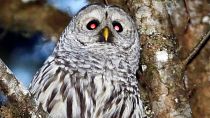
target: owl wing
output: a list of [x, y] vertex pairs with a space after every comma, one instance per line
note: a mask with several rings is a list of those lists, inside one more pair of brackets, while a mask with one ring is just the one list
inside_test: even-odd
[[[47, 59], [42, 67], [35, 75], [30, 86], [30, 91], [31, 93], [34, 97], [38, 105], [42, 104], [43, 109], [49, 113], [51, 113], [51, 112], [55, 106], [55, 105], [59, 103], [60, 105], [61, 106], [65, 108], [66, 106], [64, 102], [63, 101], [61, 102], [62, 98], [63, 99], [61, 94], [59, 93], [64, 91], [65, 88], [66, 90], [67, 85], [64, 85], [62, 80], [61, 82], [61, 79], [65, 77], [64, 76], [65, 72], [62, 70], [60, 66], [56, 64], [55, 58], [51, 56]], [[60, 111], [66, 111], [64, 109]], [[61, 92], [61, 88], [62, 86], [62, 90]], [[64, 113], [62, 114], [67, 114], [65, 113]]]
[[51, 56], [45, 62], [43, 66], [36, 74], [30, 86], [30, 91], [34, 97], [38, 105], [42, 105], [43, 109], [48, 112], [51, 116], [56, 117], [85, 117], [83, 116], [89, 117], [93, 111], [92, 107], [91, 109], [84, 108], [87, 107], [91, 108], [90, 107], [93, 103], [93, 99], [91, 99], [90, 88], [84, 88], [88, 86], [88, 84], [87, 73], [82, 73], [77, 70], [78, 69], [71, 68], [71, 66], [58, 59], [55, 59], [55, 57]]

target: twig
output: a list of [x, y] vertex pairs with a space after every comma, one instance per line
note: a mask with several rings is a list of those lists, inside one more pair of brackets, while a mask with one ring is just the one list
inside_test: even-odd
[[4, 31], [0, 33], [0, 40], [4, 38], [8, 31], [7, 30], [6, 28], [5, 30], [2, 30]]
[[108, 0], [104, 0], [105, 4], [108, 5]]
[[185, 60], [184, 59], [183, 63], [185, 67], [195, 58], [196, 54], [198, 54], [204, 45], [206, 44], [210, 37], [210, 31], [208, 31], [208, 32], [199, 42], [193, 49], [189, 54]]

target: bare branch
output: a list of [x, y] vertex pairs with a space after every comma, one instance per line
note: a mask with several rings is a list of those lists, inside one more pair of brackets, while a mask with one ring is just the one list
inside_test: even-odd
[[6, 28], [4, 31], [0, 33], [0, 40], [4, 38], [7, 33], [8, 30]]
[[49, 36], [54, 36], [59, 37], [59, 36], [65, 27], [68, 23], [70, 19], [68, 15], [61, 12], [55, 9], [54, 7], [47, 5], [40, 1], [36, 1], [28, 3], [24, 3], [20, 0], [1, 0], [0, 9], [0, 23], [1, 27], [6, 29], [9, 31], [26, 31], [31, 34], [37, 31], [40, 31], [44, 33], [44, 35]]
[[186, 67], [196, 56], [207, 42], [210, 38], [210, 31], [208, 31], [208, 32], [198, 43], [192, 50], [187, 57], [183, 62], [183, 65]]
[[37, 112], [37, 107], [35, 104], [35, 103], [31, 97], [29, 91], [20, 84], [13, 74], [3, 62], [0, 58], [0, 91], [3, 92], [6, 97], [7, 97], [8, 101], [6, 101], [6, 105], [5, 106], [1, 106], [0, 111], [0, 117], [33, 117], [31, 116], [39, 118], [41, 116], [47, 116], [47, 114], [41, 110], [39, 108]]
[[104, 0], [104, 2], [107, 6], [108, 4], [108, 0]]

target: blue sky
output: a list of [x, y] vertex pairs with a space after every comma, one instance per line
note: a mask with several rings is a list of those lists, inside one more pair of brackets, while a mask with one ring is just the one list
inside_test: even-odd
[[48, 3], [61, 10], [71, 15], [73, 15], [77, 13], [80, 9], [88, 4], [87, 0], [48, 0]]

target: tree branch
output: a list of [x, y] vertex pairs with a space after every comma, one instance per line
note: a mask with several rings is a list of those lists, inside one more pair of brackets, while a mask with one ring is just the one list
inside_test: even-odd
[[31, 97], [29, 91], [20, 84], [13, 74], [3, 62], [0, 58], [0, 90], [7, 98], [5, 105], [0, 107], [0, 117], [31, 117], [33, 116], [38, 118], [41, 116], [47, 117], [48, 114], [43, 111], [44, 110], [38, 109], [35, 103]]
[[44, 35], [49, 36], [55, 36], [58, 38], [61, 33], [70, 20], [70, 17], [66, 14], [58, 10], [53, 7], [43, 3], [44, 2], [37, 1], [26, 3], [24, 3], [20, 0], [1, 0], [0, 9], [0, 27], [8, 30], [9, 31], [17, 31], [15, 32], [22, 31], [27, 31], [27, 33], [32, 34], [35, 32], [39, 31], [43, 32]]
[[108, 5], [108, 1], [106, 0], [104, 0], [104, 2], [107, 6]]
[[210, 38], [210, 31], [208, 31], [208, 32], [198, 43], [192, 50], [187, 57], [183, 62], [183, 66], [185, 67], [193, 60], [203, 47], [208, 41]]

